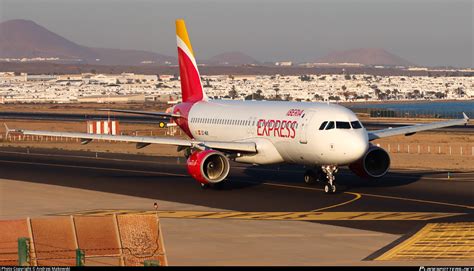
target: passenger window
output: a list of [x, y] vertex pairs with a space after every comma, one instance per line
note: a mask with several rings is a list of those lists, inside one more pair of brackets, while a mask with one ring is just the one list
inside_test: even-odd
[[328, 121], [324, 121], [319, 128], [319, 130], [324, 130], [325, 127]]
[[358, 129], [362, 128], [362, 126], [359, 121], [355, 121], [351, 122], [351, 125], [353, 129]]
[[350, 122], [343, 122], [337, 121], [336, 124], [336, 128], [339, 129], [351, 129], [351, 127], [349, 123]]
[[334, 121], [330, 121], [330, 123], [329, 121], [325, 129], [326, 130], [334, 129], [335, 127], [334, 128], [335, 124], [334, 126]]

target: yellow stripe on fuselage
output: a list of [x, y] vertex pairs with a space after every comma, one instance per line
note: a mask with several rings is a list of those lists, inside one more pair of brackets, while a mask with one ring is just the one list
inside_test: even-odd
[[194, 56], [194, 54], [189, 37], [187, 31], [185, 23], [186, 22], [182, 19], [177, 19], [176, 22], [176, 33], [179, 38], [184, 42], [193, 56]]

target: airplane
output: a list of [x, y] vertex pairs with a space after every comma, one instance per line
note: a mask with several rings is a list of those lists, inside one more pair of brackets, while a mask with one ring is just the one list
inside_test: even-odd
[[108, 111], [166, 117], [176, 124], [190, 139], [166, 137], [111, 135], [65, 132], [22, 130], [11, 130], [27, 135], [51, 136], [79, 138], [84, 145], [94, 140], [110, 140], [136, 143], [137, 149], [153, 144], [175, 145], [179, 151], [183, 151], [187, 159], [187, 171], [204, 188], [215, 186], [229, 180], [230, 161], [260, 165], [287, 163], [304, 165], [311, 168], [304, 173], [304, 182], [308, 184], [319, 183], [324, 184], [325, 193], [336, 193], [335, 175], [339, 167], [346, 166], [357, 175], [364, 178], [375, 179], [383, 177], [390, 169], [390, 156], [385, 150], [371, 143], [375, 139], [399, 135], [409, 136], [421, 131], [457, 125], [467, 124], [468, 118], [463, 112], [463, 118], [445, 121], [371, 131], [367, 131], [352, 111], [338, 104], [314, 102], [260, 101], [222, 100], [210, 99], [203, 90], [201, 78], [184, 20], [178, 19], [176, 23], [176, 29], [182, 102], [174, 105], [169, 112], [154, 112], [104, 109]]

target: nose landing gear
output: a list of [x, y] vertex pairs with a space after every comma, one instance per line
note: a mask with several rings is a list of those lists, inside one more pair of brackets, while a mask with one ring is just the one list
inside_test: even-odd
[[325, 193], [335, 193], [336, 191], [336, 186], [334, 182], [335, 181], [335, 177], [334, 174], [337, 173], [338, 169], [338, 167], [334, 165], [326, 165], [328, 166], [323, 166], [321, 167], [322, 171], [326, 174], [327, 179], [327, 183], [324, 188]]
[[320, 170], [319, 168], [312, 170], [307, 170], [304, 175], [304, 181], [306, 184], [323, 183], [324, 181], [328, 181], [327, 182], [324, 187], [324, 191], [327, 193], [335, 193], [336, 191], [335, 178], [335, 173], [337, 173], [338, 169], [339, 168], [335, 165], [327, 165], [325, 166], [321, 166]]

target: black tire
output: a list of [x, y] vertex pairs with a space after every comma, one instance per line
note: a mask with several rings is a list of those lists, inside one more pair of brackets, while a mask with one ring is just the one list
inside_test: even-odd
[[324, 192], [328, 194], [332, 194], [336, 192], [336, 185], [332, 184], [334, 185], [326, 184], [324, 187]]
[[209, 184], [201, 183], [200, 184], [201, 189], [205, 190], [206, 189], [210, 188], [210, 185]]
[[313, 184], [317, 181], [316, 174], [311, 170], [307, 170], [304, 175], [304, 182], [309, 185]]

